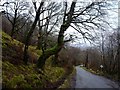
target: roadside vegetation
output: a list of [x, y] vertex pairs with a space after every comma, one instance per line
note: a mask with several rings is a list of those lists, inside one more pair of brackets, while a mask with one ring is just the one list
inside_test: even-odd
[[[117, 27], [116, 23], [113, 24], [109, 21], [114, 21], [117, 17], [116, 13], [111, 9], [114, 9], [117, 5], [115, 1], [116, 6], [111, 5], [113, 1], [105, 2], [101, 0], [97, 2], [93, 1], [90, 2], [86, 1], [83, 3], [76, 0], [69, 1], [65, 0], [58, 2], [49, 1], [41, 0], [38, 3], [33, 0], [28, 0], [28, 2], [24, 2], [24, 0], [10, 0], [8, 1], [0, 1], [0, 20], [2, 27], [0, 33], [2, 36], [1, 40], [2, 48], [2, 64], [3, 88], [52, 88], [56, 89], [60, 87], [70, 87], [71, 78], [75, 73], [75, 66], [83, 64], [87, 69], [94, 73], [101, 74], [105, 75], [112, 78], [116, 80], [120, 80], [120, 71], [118, 70], [119, 66], [120, 56], [120, 32], [119, 27]], [[114, 18], [108, 10], [116, 14]], [[102, 67], [102, 71], [101, 69], [100, 65]]]
[[103, 72], [101, 68], [101, 70], [96, 70], [96, 71], [90, 68], [87, 68], [83, 66], [80, 66], [80, 68], [84, 68], [83, 69], [96, 75], [107, 77], [107, 78], [112, 80], [118, 82], [118, 74], [114, 74], [114, 75], [106, 73], [104, 71]]
[[52, 59], [50, 57], [47, 61], [43, 72], [41, 69], [42, 74], [38, 72], [36, 67], [34, 59], [38, 57], [38, 55], [36, 54], [40, 53], [40, 50], [38, 50], [34, 49], [34, 46], [31, 46], [29, 50], [30, 54], [31, 57], [29, 62], [27, 66], [25, 65], [24, 64], [22, 60], [23, 47], [22, 46], [21, 48], [22, 44], [21, 42], [11, 38], [9, 35], [3, 32], [1, 32], [2, 36], [2, 47], [3, 51], [2, 62], [2, 70], [3, 88], [47, 88], [52, 86], [52, 83], [54, 83], [58, 81], [65, 73], [65, 69], [62, 67], [53, 67], [52, 63], [51, 62]]

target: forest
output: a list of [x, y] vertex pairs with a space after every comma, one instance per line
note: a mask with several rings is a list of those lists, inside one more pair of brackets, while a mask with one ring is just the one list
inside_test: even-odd
[[[50, 88], [55, 90], [61, 88], [118, 88], [120, 85], [120, 69], [119, 71], [120, 63], [120, 34], [119, 21], [118, 23], [119, 17], [119, 2], [115, 1], [111, 1], [99, 0], [98, 1], [90, 0], [86, 1], [82, 0], [63, 0], [57, 1], [37, 0], [39, 1], [31, 0], [0, 0], [0, 42], [1, 40], [0, 59], [0, 87], [4, 89], [9, 88], [28, 88], [32, 89], [36, 88], [40, 88], [44, 90], [46, 88]], [[102, 85], [103, 83], [101, 82], [108, 82], [109, 79], [111, 86], [106, 84]], [[90, 86], [87, 80], [91, 81], [92, 77], [94, 78]], [[98, 79], [101, 83], [95, 84]], [[85, 84], [82, 86], [82, 78]], [[86, 75], [90, 73], [91, 77]], [[94, 75], [99, 76], [97, 79]], [[98, 78], [100, 77], [105, 77], [102, 79]], [[85, 78], [81, 75], [86, 76]]]

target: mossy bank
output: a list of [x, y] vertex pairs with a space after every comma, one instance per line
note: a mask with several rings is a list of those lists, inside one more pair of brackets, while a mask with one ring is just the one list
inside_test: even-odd
[[23, 43], [20, 42], [14, 39], [13, 39], [7, 34], [3, 32], [0, 32], [2, 35], [2, 47], [3, 51], [2, 58], [2, 82], [3, 88], [46, 88], [50, 86], [51, 84], [55, 82], [65, 74], [65, 72], [64, 68], [60, 67], [53, 67], [51, 62], [51, 58], [50, 58], [46, 61], [45, 68], [43, 74], [39, 73], [36, 69], [37, 68], [35, 63], [33, 62], [37, 62], [34, 60], [37, 60], [41, 53], [41, 50], [37, 50], [35, 46], [30, 46], [29, 49], [29, 61], [28, 65], [24, 65], [23, 60], [22, 62], [23, 56], [23, 47], [24, 47]]

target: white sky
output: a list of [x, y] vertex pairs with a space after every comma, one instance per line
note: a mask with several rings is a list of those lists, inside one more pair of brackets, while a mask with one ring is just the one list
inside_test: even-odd
[[[118, 1], [116, 0], [112, 1], [110, 1], [110, 2], [112, 6], [108, 7], [110, 9], [107, 10], [108, 14], [106, 17], [107, 18], [103, 18], [107, 20], [105, 21], [108, 21], [113, 28], [117, 28], [118, 26]], [[89, 46], [91, 44], [87, 41], [86, 40], [86, 44], [82, 38], [81, 40], [80, 40], [77, 42], [72, 43], [73, 47], [74, 46], [78, 45], [77, 46], [79, 45], [83, 47], [85, 46]], [[68, 33], [74, 33], [74, 30], [71, 28], [70, 28], [65, 32]], [[107, 32], [108, 33], [112, 33], [113, 30], [109, 27], [108, 27], [105, 33]], [[79, 35], [79, 34], [78, 33], [78, 35]]]
[[[105, 1], [109, 1], [109, 4], [110, 2], [112, 6], [108, 7], [110, 8], [108, 11], [108, 16], [105, 18], [110, 24], [113, 28], [117, 28], [118, 26], [118, 1], [120, 0], [103, 0]], [[74, 29], [70, 27], [66, 32], [66, 34], [72, 33], [70, 34], [74, 33], [77, 33], [77, 32], [73, 30]], [[85, 0], [87, 1], [83, 0], [76, 0], [79, 2], [87, 2], [96, 1], [100, 1], [98, 0]], [[1, 0], [0, 4], [2, 4], [6, 1], [11, 1], [9, 0]], [[55, 2], [57, 1], [58, 2], [64, 1], [62, 0], [51, 0]], [[70, 4], [72, 0], [67, 0], [66, 1], [70, 3], [68, 4]], [[84, 40], [81, 40], [78, 42], [83, 43], [84, 43]], [[83, 45], [89, 45], [88, 41], [86, 44], [80, 44]], [[73, 43], [74, 46], [74, 44], [78, 44], [80, 43], [77, 42]], [[37, 1], [42, 1], [40, 0], [34, 0]], [[31, 0], [27, 0], [25, 1], [29, 1]], [[12, 0], [12, 1], [16, 1], [15, 0]], [[109, 28], [108, 28], [109, 30], [111, 29]], [[20, 0], [16, 0], [17, 1], [18, 1]], [[50, 0], [45, 0], [48, 1]], [[61, 6], [61, 8], [62, 8], [62, 7]], [[80, 34], [78, 34], [78, 35], [79, 35]]]

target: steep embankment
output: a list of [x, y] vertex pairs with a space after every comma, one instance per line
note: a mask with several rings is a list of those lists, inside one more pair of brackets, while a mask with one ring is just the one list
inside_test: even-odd
[[36, 70], [36, 66], [34, 62], [36, 62], [36, 61], [41, 52], [40, 50], [36, 50], [36, 47], [32, 46], [30, 46], [29, 51], [29, 64], [27, 66], [23, 64], [22, 58], [23, 56], [23, 47], [24, 45], [20, 42], [14, 39], [13, 39], [7, 34], [3, 32], [0, 32], [1, 35], [2, 33], [2, 62], [2, 70], [3, 88], [43, 88], [50, 87], [51, 83], [53, 83], [57, 81], [59, 79], [64, 75], [65, 71], [63, 68], [59, 67], [52, 67], [51, 62], [51, 58], [48, 59], [45, 66], [44, 75], [37, 72]]

